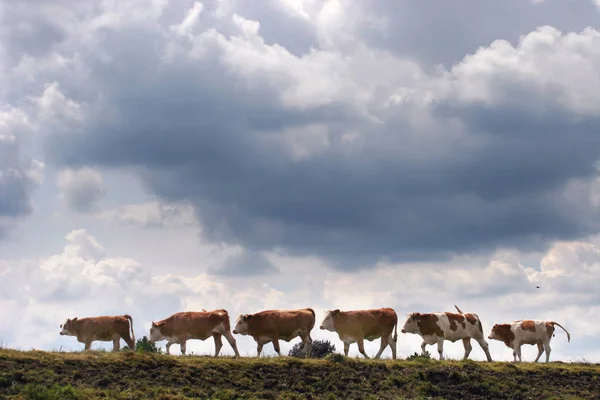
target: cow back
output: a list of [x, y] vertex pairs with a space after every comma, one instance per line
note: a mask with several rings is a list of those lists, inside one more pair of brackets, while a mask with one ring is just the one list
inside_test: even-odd
[[100, 316], [98, 317], [94, 317], [80, 318], [75, 321], [74, 320], [73, 329], [77, 334], [77, 336], [86, 337], [93, 337], [99, 340], [107, 341], [112, 340], [115, 334], [128, 336], [129, 330], [129, 320], [122, 316]]
[[341, 311], [333, 318], [335, 331], [342, 336], [360, 337], [365, 338], [387, 336], [391, 334], [398, 320], [397, 316], [394, 310], [390, 308], [350, 311]]
[[315, 322], [315, 312], [311, 309], [301, 309], [297, 310], [266, 310], [252, 315], [252, 317], [248, 322], [249, 334], [253, 336], [257, 336], [273, 334], [284, 337], [291, 336], [300, 331], [305, 332], [309, 332], [313, 329]]
[[184, 335], [194, 337], [207, 337], [218, 325], [223, 324], [226, 331], [230, 330], [228, 314], [222, 310], [216, 310], [205, 312], [182, 312], [174, 314], [164, 320], [158, 322], [157, 324], [164, 324], [159, 328], [162, 335], [169, 337], [174, 337]]

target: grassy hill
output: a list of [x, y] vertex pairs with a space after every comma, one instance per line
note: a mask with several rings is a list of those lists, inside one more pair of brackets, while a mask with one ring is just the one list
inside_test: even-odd
[[417, 399], [434, 398], [457, 399], [600, 399], [600, 364], [569, 364], [561, 363], [539, 364], [526, 363], [522, 364], [422, 360], [418, 361], [371, 361], [348, 359], [336, 354], [325, 360], [301, 360], [289, 357], [259, 359], [246, 357], [242, 359], [138, 354], [129, 351], [114, 354], [99, 352], [77, 353], [59, 353], [35, 351], [25, 352], [4, 349], [0, 351], [0, 399], [44, 399], [48, 400], [93, 399], [186, 399], [190, 398], [211, 399]]

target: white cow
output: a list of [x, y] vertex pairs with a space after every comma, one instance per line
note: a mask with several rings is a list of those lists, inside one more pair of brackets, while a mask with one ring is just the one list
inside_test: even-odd
[[525, 344], [538, 346], [538, 354], [534, 362], [538, 361], [544, 351], [546, 351], [546, 361], [548, 363], [551, 351], [550, 342], [555, 330], [554, 325], [558, 326], [566, 332], [569, 343], [570, 341], [570, 335], [568, 331], [558, 323], [553, 321], [535, 320], [518, 320], [511, 323], [499, 324], [494, 325], [488, 337], [491, 340], [496, 340], [504, 342], [506, 346], [513, 349], [513, 355], [515, 363], [518, 358], [522, 362], [521, 349], [521, 345]]
[[488, 361], [492, 361], [487, 342], [485, 340], [481, 322], [477, 314], [469, 313], [463, 314], [459, 308], [455, 306], [460, 314], [446, 312], [420, 313], [416, 312], [408, 314], [404, 326], [401, 331], [403, 333], [419, 334], [423, 339], [421, 347], [424, 355], [426, 346], [437, 344], [440, 361], [444, 359], [443, 354], [443, 346], [445, 339], [454, 342], [462, 339], [465, 350], [464, 359], [467, 359], [472, 349], [470, 341], [473, 339], [477, 341], [484, 351]]

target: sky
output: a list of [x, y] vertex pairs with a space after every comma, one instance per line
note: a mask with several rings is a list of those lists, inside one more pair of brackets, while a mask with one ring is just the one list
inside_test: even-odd
[[[151, 323], [180, 311], [226, 308], [234, 325], [237, 315], [269, 309], [313, 308], [318, 316], [312, 339], [330, 340], [340, 353], [344, 347], [336, 334], [317, 329], [326, 311], [393, 307], [402, 325], [408, 312], [454, 311], [454, 304], [481, 317], [486, 338], [493, 324], [522, 319], [557, 320], [572, 334], [571, 344], [559, 329], [552, 343], [552, 360], [599, 362], [600, 298], [600, 9], [599, 0], [459, 0], [378, 0], [272, 0], [140, 1], [0, 0], [0, 347], [72, 351], [84, 349], [74, 338], [58, 335], [65, 318], [131, 314], [137, 339], [148, 334]], [[402, 358], [421, 350], [419, 336], [399, 333], [398, 350]], [[499, 342], [489, 342], [493, 359], [512, 360], [512, 351]], [[213, 341], [189, 341], [188, 353], [211, 354]], [[254, 355], [256, 347], [251, 337], [236, 336], [241, 355]], [[445, 342], [446, 357], [461, 358], [462, 342]], [[471, 359], [484, 360], [484, 352], [474, 343]], [[525, 345], [523, 356], [532, 361], [538, 350]], [[378, 351], [378, 340], [365, 345], [369, 355]], [[280, 345], [285, 355], [299, 339]], [[95, 342], [93, 348], [111, 348], [111, 343]], [[225, 342], [222, 354], [234, 354]], [[267, 344], [265, 354], [276, 354]]]

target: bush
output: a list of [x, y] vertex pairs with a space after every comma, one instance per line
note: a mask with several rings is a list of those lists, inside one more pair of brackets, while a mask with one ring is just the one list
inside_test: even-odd
[[[327, 355], [336, 352], [335, 346], [328, 341], [314, 340], [312, 344], [311, 358], [323, 358]], [[301, 341], [293, 346], [288, 355], [296, 357], [304, 357], [303, 344]]]
[[[162, 353], [162, 350], [158, 348], [155, 343], [151, 343], [147, 337], [143, 336], [142, 338], [137, 340], [135, 346], [135, 351], [138, 353]], [[132, 350], [128, 346], [125, 346], [121, 349], [124, 351]]]
[[337, 353], [333, 353], [326, 356], [325, 359], [326, 360], [333, 363], [342, 363], [346, 361], [346, 357], [344, 355]]
[[422, 361], [431, 360], [431, 356], [429, 352], [427, 351], [426, 350], [425, 354], [418, 353], [416, 352], [412, 355], [406, 358], [408, 359], [405, 360], [410, 361]]

